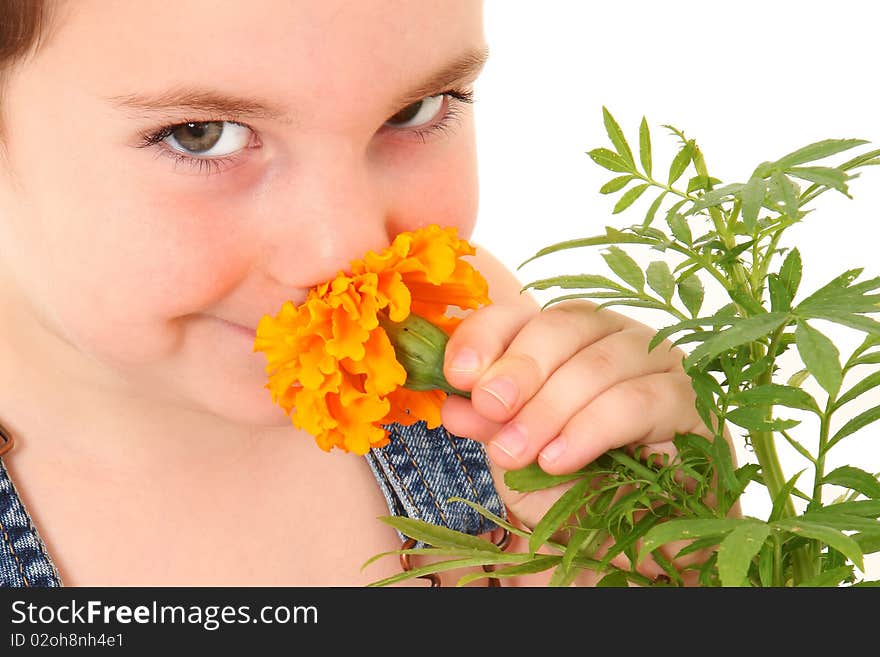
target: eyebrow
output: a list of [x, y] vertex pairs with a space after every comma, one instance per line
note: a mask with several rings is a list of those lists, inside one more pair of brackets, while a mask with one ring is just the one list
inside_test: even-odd
[[[195, 87], [176, 87], [156, 94], [137, 93], [105, 97], [116, 108], [130, 111], [137, 117], [149, 118], [153, 116], [183, 112], [196, 112], [238, 119], [254, 118], [273, 120], [285, 123], [293, 123], [293, 118], [288, 109], [276, 103], [223, 93], [215, 90]], [[402, 108], [445, 90], [455, 83], [477, 77], [488, 59], [489, 49], [484, 47], [467, 51], [430, 75], [414, 88], [397, 99], [389, 115]]]

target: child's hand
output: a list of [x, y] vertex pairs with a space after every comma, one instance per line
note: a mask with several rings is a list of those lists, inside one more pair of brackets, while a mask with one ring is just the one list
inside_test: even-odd
[[[467, 316], [449, 339], [443, 372], [453, 386], [472, 392], [472, 400], [450, 395], [442, 409], [442, 422], [452, 433], [484, 442], [493, 465], [504, 470], [518, 469], [536, 461], [549, 474], [574, 472], [608, 450], [633, 443], [652, 444], [655, 450], [672, 449], [669, 442], [676, 432], [712, 435], [696, 413], [690, 380], [681, 367], [682, 351], [664, 343], [649, 352], [647, 346], [655, 331], [636, 321], [586, 301], [564, 302], [541, 311], [531, 302], [516, 301], [485, 306]], [[523, 522], [537, 521], [552, 501], [545, 501], [533, 509], [515, 511]], [[496, 476], [498, 486], [509, 505], [513, 498]]]

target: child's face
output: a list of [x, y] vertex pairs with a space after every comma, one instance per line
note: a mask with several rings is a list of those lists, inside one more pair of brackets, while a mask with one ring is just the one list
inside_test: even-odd
[[[159, 3], [79, 0], [61, 5], [58, 26], [45, 49], [10, 80], [5, 107], [9, 170], [0, 168], [0, 315], [13, 306], [33, 319], [33, 326], [0, 327], [3, 332], [28, 331], [46, 346], [51, 340], [90, 357], [79, 359], [80, 376], [242, 422], [268, 424], [289, 422], [264, 389], [264, 356], [252, 352], [253, 335], [221, 320], [254, 329], [261, 315], [274, 313], [285, 300], [301, 301], [309, 287], [332, 276], [366, 251], [386, 247], [392, 234], [430, 223], [459, 226], [460, 234], [468, 237], [477, 213], [477, 179], [471, 106], [442, 92], [470, 89], [479, 67], [473, 59], [484, 51], [481, 4], [478, 0], [291, 1], [287, 0], [179, 0]], [[422, 83], [468, 54], [471, 69], [424, 89]], [[219, 107], [220, 95], [270, 107], [242, 115]], [[162, 142], [145, 145], [147, 136], [179, 124]], [[182, 94], [192, 104], [158, 110], [144, 105], [176, 104]]]

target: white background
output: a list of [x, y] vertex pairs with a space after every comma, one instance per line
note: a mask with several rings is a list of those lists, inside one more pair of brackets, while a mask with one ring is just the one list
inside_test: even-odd
[[[579, 1], [485, 0], [485, 21], [490, 60], [475, 89], [482, 210], [472, 241], [493, 251], [512, 271], [542, 247], [564, 240], [603, 233], [605, 224], [620, 227], [640, 222], [655, 194], [647, 194], [622, 215], [610, 214], [618, 195], [600, 196], [598, 188], [614, 175], [596, 166], [584, 152], [608, 144], [600, 108], [608, 106], [637, 150], [639, 121], [646, 115], [653, 135], [655, 177], [665, 172], [678, 143], [661, 125], [671, 123], [699, 142], [711, 174], [727, 182], [744, 182], [758, 163], [777, 158], [811, 142], [829, 138], [863, 138], [880, 148], [877, 35], [880, 18], [873, 2], [762, 1], [715, 2], [686, 0], [593, 2]], [[818, 198], [805, 222], [790, 229], [781, 246], [798, 246], [805, 262], [800, 298], [849, 268], [864, 267], [863, 279], [880, 275], [876, 256], [880, 201], [880, 167], [871, 167], [849, 185], [853, 201], [833, 192]], [[610, 274], [596, 247], [552, 255], [524, 266], [517, 274], [522, 282], [565, 273]], [[880, 425], [872, 425], [842, 442], [831, 452], [826, 470], [846, 463], [874, 472], [880, 471]], [[780, 457], [787, 477], [806, 467], [799, 484], [811, 491], [812, 470], [792, 449], [781, 446]], [[845, 357], [861, 340], [855, 332], [817, 321], [813, 325], [829, 334]], [[745, 514], [765, 518], [770, 506], [763, 489], [753, 485], [742, 500]], [[789, 415], [805, 421], [790, 432], [813, 452], [819, 425], [795, 413]], [[842, 409], [835, 425], [880, 402], [879, 389]], [[670, 317], [652, 310], [616, 309], [657, 328], [673, 323]], [[728, 302], [708, 285], [702, 316]], [[844, 380], [845, 390], [877, 367], [861, 365]], [[880, 578], [880, 558], [876, 554], [867, 558], [868, 577]], [[629, 250], [643, 264], [662, 257], [657, 251]], [[737, 434], [739, 463], [754, 459]], [[801, 367], [794, 359], [787, 359], [781, 380]], [[810, 380], [804, 385], [824, 404], [823, 391]], [[551, 291], [536, 293], [540, 300], [552, 299]]]

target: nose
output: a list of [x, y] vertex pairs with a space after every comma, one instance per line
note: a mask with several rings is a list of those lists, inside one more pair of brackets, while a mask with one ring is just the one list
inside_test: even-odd
[[303, 157], [289, 175], [281, 176], [267, 190], [268, 217], [265, 223], [262, 267], [268, 276], [284, 287], [310, 287], [332, 278], [341, 270], [348, 270], [351, 261], [362, 257], [367, 250], [378, 251], [389, 244], [394, 230], [391, 203], [384, 192], [380, 173], [370, 163], [364, 152], [342, 147], [331, 148], [325, 143], [317, 148], [310, 158]]

